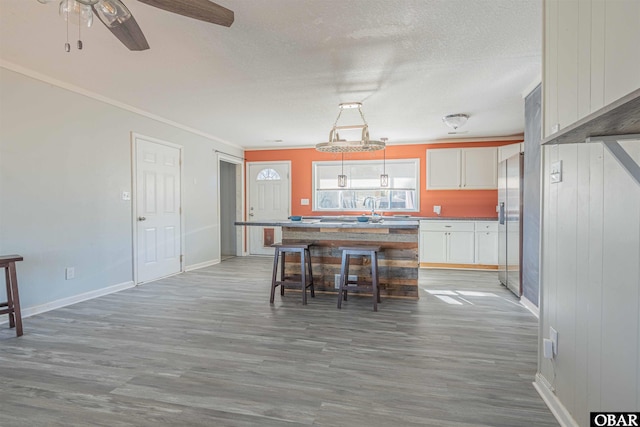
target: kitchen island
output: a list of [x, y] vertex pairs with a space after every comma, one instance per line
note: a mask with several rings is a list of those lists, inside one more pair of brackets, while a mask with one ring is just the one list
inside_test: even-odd
[[[316, 218], [299, 221], [282, 220], [235, 222], [240, 226], [265, 226], [282, 227], [282, 243], [312, 243], [311, 252], [315, 290], [323, 292], [336, 292], [337, 277], [340, 273], [341, 257], [340, 246], [359, 245], [380, 246], [379, 261], [379, 283], [381, 296], [418, 299], [419, 245], [419, 222], [415, 220], [384, 219], [380, 222], [371, 222], [361, 223], [356, 221], [355, 217]], [[370, 260], [366, 258], [353, 258], [351, 264], [350, 275], [358, 275], [358, 281], [371, 283]], [[295, 273], [299, 267], [292, 261], [287, 268], [288, 272]]]

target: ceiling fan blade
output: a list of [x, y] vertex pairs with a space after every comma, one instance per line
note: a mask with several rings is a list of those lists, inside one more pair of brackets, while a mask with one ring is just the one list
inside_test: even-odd
[[234, 12], [226, 8], [208, 0], [138, 0], [144, 3], [173, 13], [199, 20], [223, 26], [230, 27], [234, 21]]
[[130, 50], [134, 51], [149, 50], [149, 45], [141, 29], [132, 15], [123, 3], [118, 0], [101, 0], [93, 6], [94, 13], [107, 28]]

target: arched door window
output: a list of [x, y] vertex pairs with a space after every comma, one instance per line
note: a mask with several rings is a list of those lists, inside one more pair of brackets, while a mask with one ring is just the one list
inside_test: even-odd
[[281, 178], [277, 171], [273, 169], [269, 168], [265, 168], [258, 173], [256, 179], [257, 181], [272, 180], [280, 180]]

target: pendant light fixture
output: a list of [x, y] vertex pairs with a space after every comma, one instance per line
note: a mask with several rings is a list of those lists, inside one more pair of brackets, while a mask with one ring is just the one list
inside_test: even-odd
[[342, 188], [346, 187], [347, 183], [347, 177], [344, 173], [344, 152], [340, 154], [342, 154], [341, 165], [341, 173], [338, 177], [338, 187], [342, 187]]
[[[362, 111], [362, 103], [358, 102], [352, 102], [348, 103], [343, 103], [339, 104], [339, 112], [335, 122], [330, 132], [329, 141], [317, 144], [315, 150], [323, 152], [361, 152], [374, 151], [384, 149], [385, 145], [384, 142], [371, 140], [369, 136], [368, 124], [367, 124]], [[347, 109], [357, 109], [364, 124], [338, 126], [338, 122], [343, 111]], [[361, 130], [360, 140], [351, 140], [341, 139], [338, 132], [344, 130]]]
[[380, 176], [380, 187], [388, 187], [389, 185], [389, 177], [387, 173], [386, 175], [386, 143], [388, 140], [388, 138], [381, 138], [381, 141], [385, 144], [385, 148], [383, 150], [383, 172]]

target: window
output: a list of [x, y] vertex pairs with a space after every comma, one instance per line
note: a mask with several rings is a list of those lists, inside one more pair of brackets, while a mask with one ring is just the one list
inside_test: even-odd
[[256, 179], [257, 181], [270, 180], [280, 180], [281, 178], [277, 171], [273, 169], [269, 168], [265, 168], [258, 173]]
[[341, 161], [321, 162], [313, 162], [314, 210], [319, 211], [369, 211], [373, 208], [377, 211], [399, 211], [412, 212], [419, 211], [418, 189], [419, 185], [419, 159], [386, 160], [386, 172], [389, 176], [389, 186], [385, 188], [380, 188], [380, 174], [382, 174], [382, 162], [378, 160], [372, 161], [344, 161], [344, 173], [347, 177], [347, 187], [343, 188], [338, 187], [338, 176], [342, 170]]

